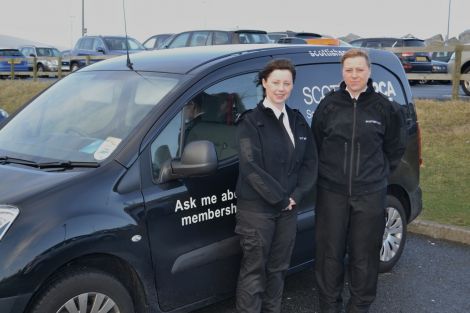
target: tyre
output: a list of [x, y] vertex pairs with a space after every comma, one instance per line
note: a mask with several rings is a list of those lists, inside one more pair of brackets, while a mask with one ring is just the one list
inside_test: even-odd
[[[461, 80], [460, 83], [462, 89], [467, 96], [470, 96], [470, 80]], [[470, 66], [466, 68], [465, 68], [462, 74], [470, 74]]]
[[51, 283], [40, 295], [31, 312], [34, 313], [70, 313], [74, 312], [87, 313], [97, 312], [116, 313], [134, 313], [133, 303], [128, 291], [116, 278], [104, 272], [88, 269], [84, 269], [66, 273]]
[[386, 221], [382, 246], [380, 253], [380, 261], [379, 272], [387, 272], [391, 270], [400, 258], [405, 245], [407, 229], [407, 220], [403, 206], [397, 198], [391, 195], [387, 195], [386, 213], [385, 211]]
[[44, 72], [44, 67], [43, 65], [39, 63], [38, 65], [37, 63], [37, 72], [40, 73]]
[[71, 64], [71, 71], [74, 72], [80, 69], [79, 65], [77, 64], [79, 63], [75, 63], [75, 62]]

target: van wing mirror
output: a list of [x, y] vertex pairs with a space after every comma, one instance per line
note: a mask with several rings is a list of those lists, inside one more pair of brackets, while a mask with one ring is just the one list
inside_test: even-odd
[[161, 174], [159, 179], [160, 183], [174, 179], [184, 177], [209, 175], [217, 169], [218, 164], [217, 155], [214, 144], [212, 142], [205, 140], [195, 141], [188, 144], [184, 149], [180, 160], [172, 160], [164, 165], [161, 170]]

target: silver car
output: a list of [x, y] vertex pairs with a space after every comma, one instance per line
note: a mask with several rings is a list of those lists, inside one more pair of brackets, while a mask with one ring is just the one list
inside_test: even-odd
[[28, 65], [30, 70], [34, 69], [33, 68], [33, 58], [36, 57], [36, 68], [38, 72], [53, 72], [58, 70], [58, 59], [61, 55], [60, 51], [56, 48], [47, 46], [43, 47], [29, 45], [20, 47], [20, 52], [28, 58]]

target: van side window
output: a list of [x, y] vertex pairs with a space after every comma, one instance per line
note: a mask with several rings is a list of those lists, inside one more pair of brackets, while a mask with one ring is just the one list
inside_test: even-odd
[[163, 165], [172, 159], [180, 157], [182, 152], [187, 144], [194, 141], [203, 140], [211, 141], [215, 147], [219, 161], [236, 156], [235, 121], [238, 115], [255, 106], [262, 98], [262, 89], [254, 84], [256, 73], [249, 73], [222, 81], [210, 87], [191, 98], [160, 134], [152, 144], [151, 148], [154, 179], [157, 183]]

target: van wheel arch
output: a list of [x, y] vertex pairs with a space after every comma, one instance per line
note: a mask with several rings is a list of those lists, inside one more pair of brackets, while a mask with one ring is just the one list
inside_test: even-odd
[[146, 312], [147, 300], [146, 294], [142, 282], [139, 278], [138, 274], [133, 270], [129, 264], [116, 257], [108, 255], [97, 254], [93, 255], [84, 256], [74, 260], [64, 265], [42, 283], [40, 288], [34, 294], [28, 306], [27, 312], [35, 312], [32, 311], [50, 289], [49, 287], [65, 277], [72, 275], [76, 275], [79, 273], [101, 273], [110, 277], [124, 286], [133, 301], [135, 313], [141, 313]]

